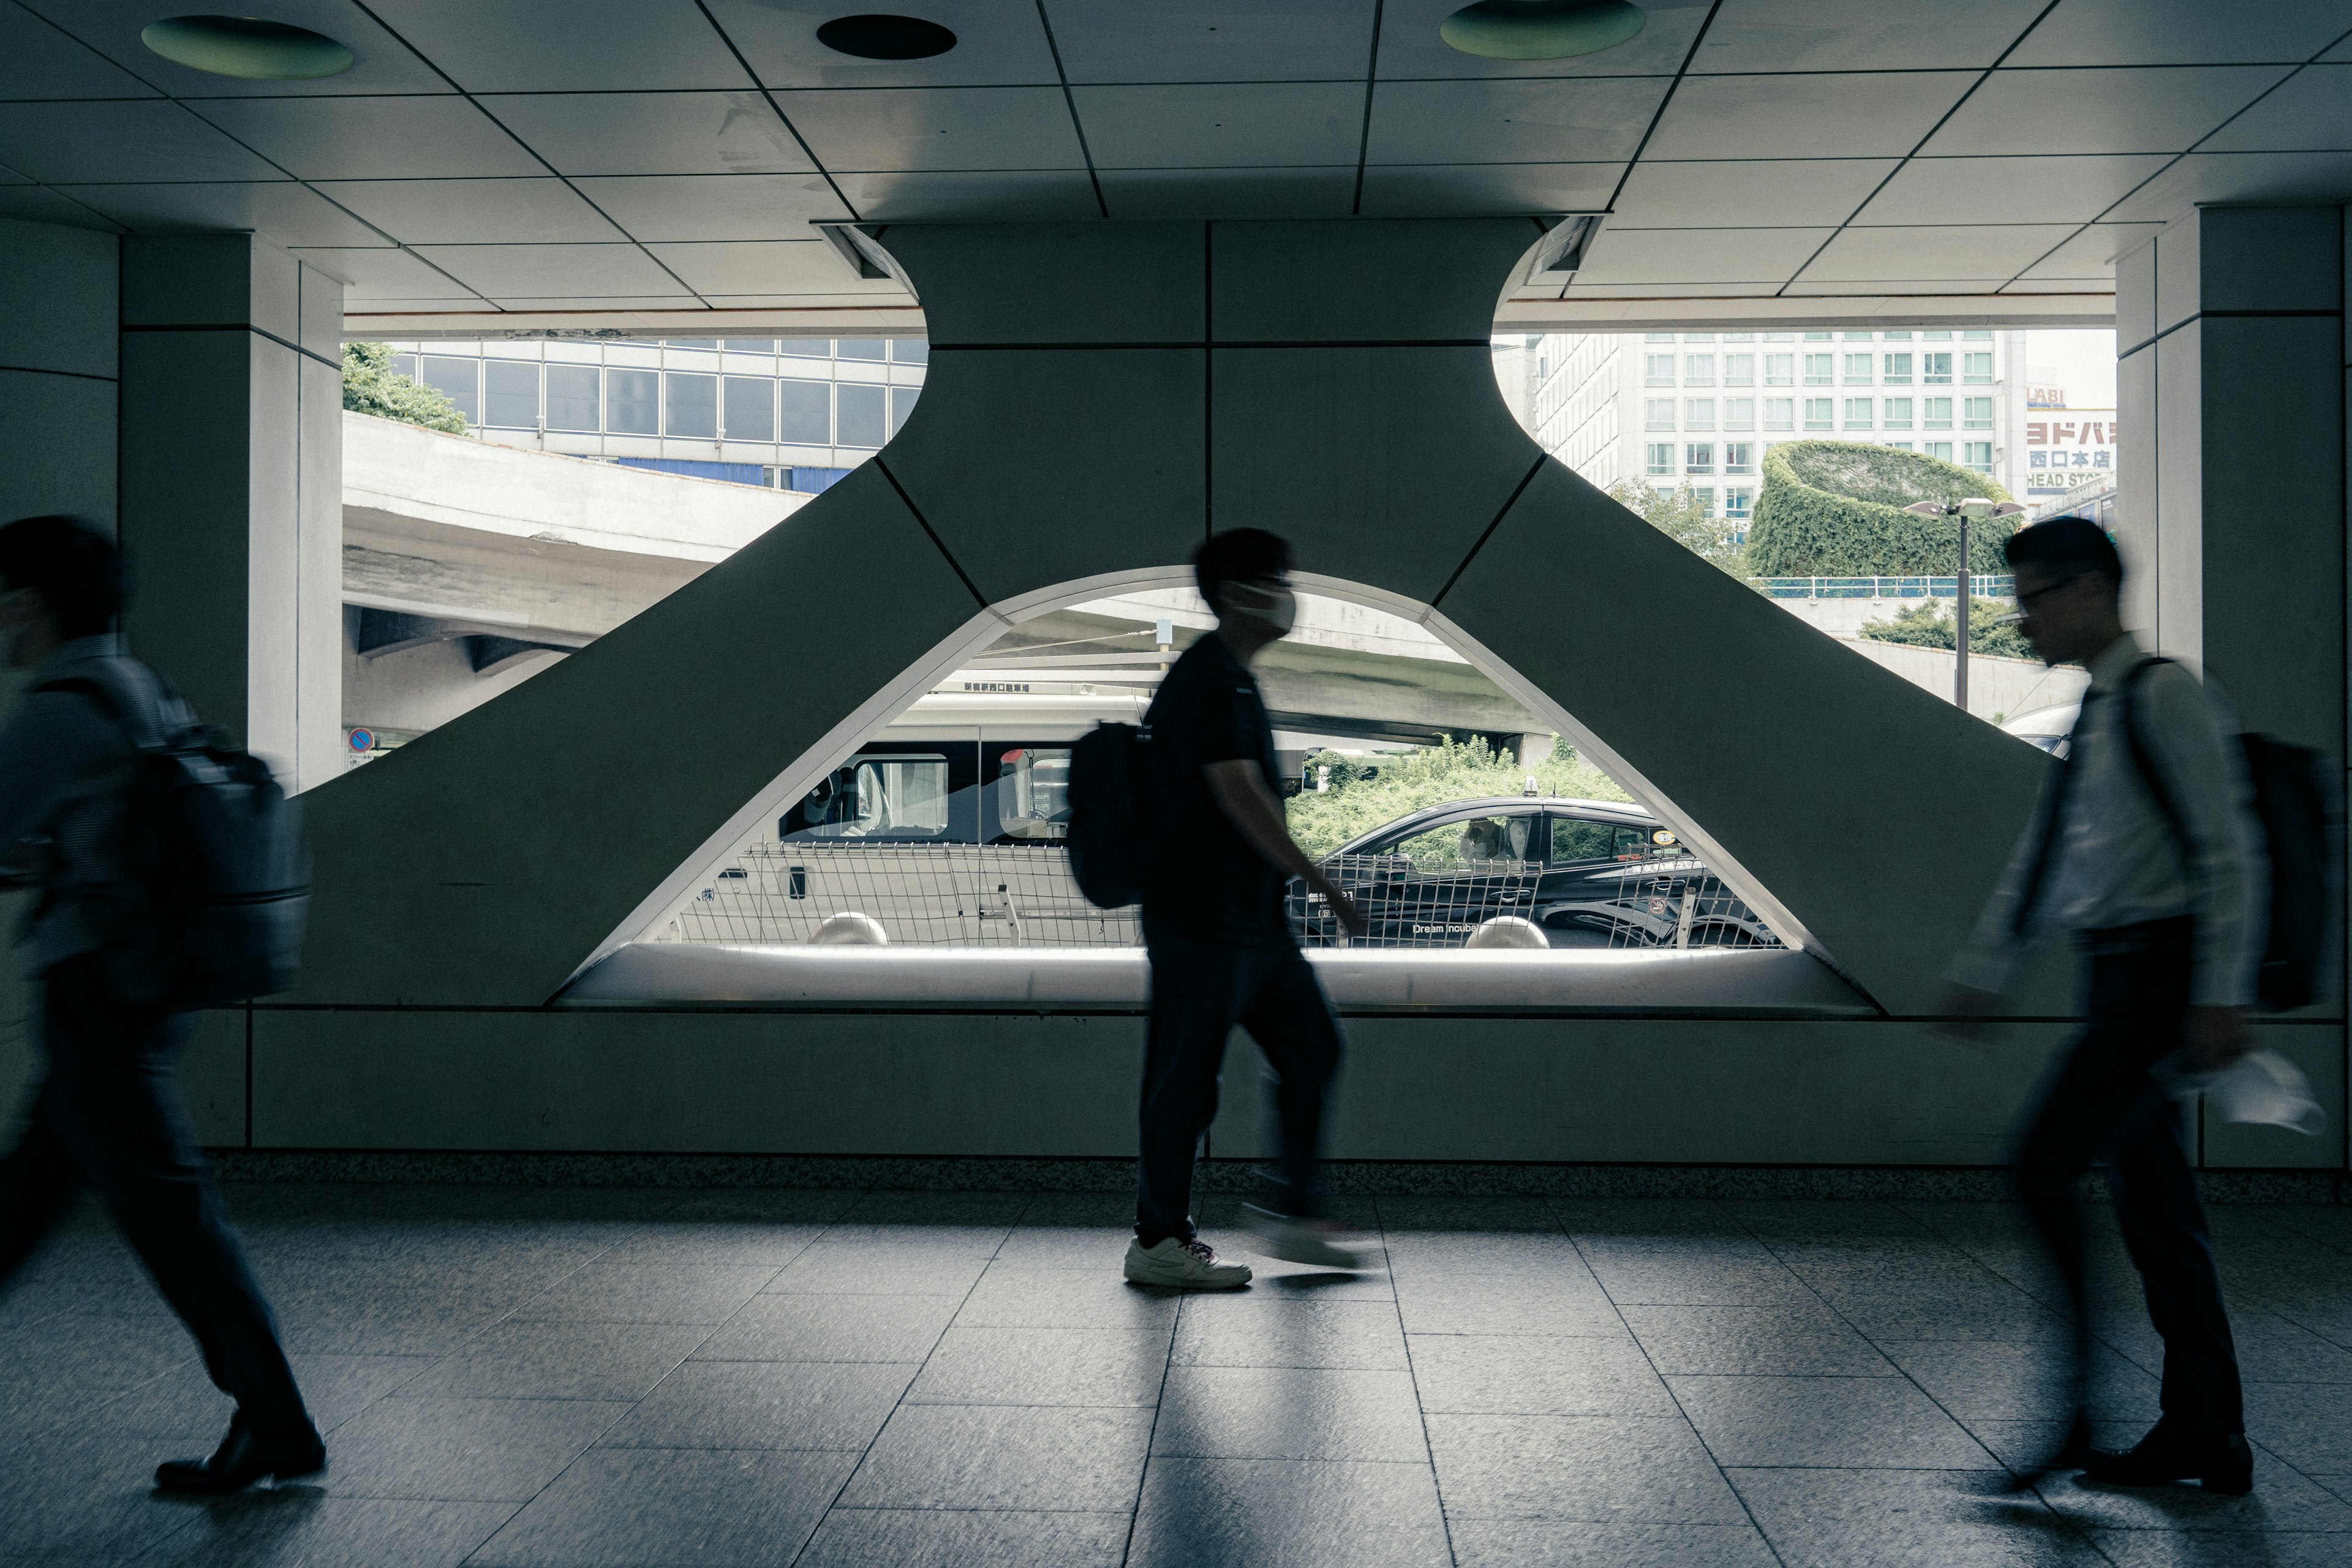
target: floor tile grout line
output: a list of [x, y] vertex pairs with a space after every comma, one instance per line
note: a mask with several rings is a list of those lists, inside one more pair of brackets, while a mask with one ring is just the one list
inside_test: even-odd
[[1177, 1312], [1170, 1326], [1169, 1346], [1160, 1386], [1152, 1405], [1152, 1420], [1148, 1429], [1141, 1469], [1138, 1476], [1134, 1501], [1129, 1511], [1129, 1526], [1120, 1553], [1120, 1568], [1126, 1568], [1132, 1556], [1135, 1536], [1139, 1526], [1140, 1506], [1150, 1471], [1159, 1423], [1165, 1405], [1167, 1388], [1172, 1375], [1175, 1347], [1181, 1335], [1184, 1317], [1194, 1296], [1188, 1291], [1177, 1297]]
[[[875, 1447], [899, 1413], [908, 1407], [908, 1396], [976, 1290], [980, 1283], [1002, 1252], [1005, 1242], [1018, 1226], [1020, 1217], [1035, 1203], [1037, 1194], [1031, 1194], [1023, 1204], [984, 1262], [982, 1269], [958, 1300], [957, 1304], [891, 1408], [846, 1473], [788, 1561], [796, 1565], [840, 1503], [842, 1498], [869, 1458]], [[863, 1197], [847, 1210], [844, 1217], [854, 1215], [862, 1202], [883, 1189], [877, 1186], [866, 1189]]]
[[[1880, 1341], [1861, 1330], [1842, 1310], [1813, 1286], [1811, 1281], [1797, 1272], [1772, 1252], [1768, 1242], [1734, 1212], [1728, 1216], [1757, 1239], [1759, 1244], [1814, 1299], [1896, 1368], [1896, 1372], [1981, 1449], [2001, 1473], [2021, 1480], [2023, 1476], [2015, 1468], [1999, 1457], [1968, 1423], [1953, 1412], [1895, 1358], [1887, 1354]], [[2030, 1490], [2043, 1511], [2067, 1527], [2076, 1538], [2096, 1552], [2096, 1543], [2090, 1539], [2092, 1528], [2056, 1510], [2040, 1491], [2038, 1486], [2030, 1486], [2025, 1489]], [[1905, 1217], [1917, 1221], [1906, 1212]], [[1979, 1268], [1985, 1267], [1971, 1256]]]
[[1388, 1299], [1396, 1316], [1398, 1331], [1411, 1384], [1434, 1496], [1438, 1503], [1441, 1527], [1444, 1534], [1449, 1564], [1459, 1564], [1459, 1553], [1454, 1544], [1451, 1516], [1434, 1463], [1434, 1452], [1428, 1428], [1429, 1413], [1422, 1394], [1411, 1336], [1405, 1328], [1394, 1269], [1394, 1259], [1389, 1245], [1386, 1215], [1382, 1211], [1380, 1197], [1374, 1194], [1371, 1203], [1383, 1263], [1388, 1271], [1390, 1292]]
[[[1614, 1312], [1623, 1331], [1643, 1358], [1681, 1419], [1717, 1472], [1719, 1479], [1739, 1505], [1750, 1526], [1776, 1563], [1786, 1568], [1788, 1563], [1776, 1542], [1764, 1531], [1745, 1495], [1741, 1492], [1662, 1372], [1646, 1346], [1624, 1317], [1622, 1308], [1593, 1266], [1582, 1244], [1551, 1198], [1547, 1198], [1547, 1206], [1551, 1208], [1569, 1241]], [[1702, 1200], [1711, 1208], [1721, 1208], [1717, 1200]], [[1726, 1215], [1736, 1225], [1738, 1216]]]

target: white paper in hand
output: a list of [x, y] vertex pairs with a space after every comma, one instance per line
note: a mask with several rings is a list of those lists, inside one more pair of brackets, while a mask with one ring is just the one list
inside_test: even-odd
[[2316, 1136], [2326, 1125], [2326, 1114], [2314, 1098], [2306, 1078], [2294, 1065], [2275, 1053], [2257, 1049], [2204, 1082], [2202, 1090], [2209, 1110], [2226, 1122], [2273, 1125]]

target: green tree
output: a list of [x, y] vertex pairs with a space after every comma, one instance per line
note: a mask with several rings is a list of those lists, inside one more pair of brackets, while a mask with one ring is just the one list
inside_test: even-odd
[[[1937, 602], [1925, 601], [1896, 612], [1891, 619], [1868, 621], [1860, 628], [1862, 637], [1891, 643], [1950, 650], [1957, 647], [1957, 619]], [[2013, 608], [2006, 603], [1970, 596], [1970, 654], [2015, 658], [2034, 658], [2033, 650], [2014, 624], [1995, 624]]]
[[1712, 516], [1710, 505], [1701, 500], [1689, 482], [1667, 491], [1633, 479], [1622, 479], [1608, 489], [1610, 497], [1696, 554], [1732, 574], [1745, 576], [1744, 550], [1732, 542], [1733, 525]]
[[[1497, 752], [1480, 738], [1464, 743], [1445, 740], [1437, 746], [1374, 757], [1352, 757], [1331, 752], [1319, 752], [1306, 763], [1306, 789], [1287, 802], [1286, 815], [1292, 835], [1310, 856], [1319, 858], [1359, 836], [1422, 807], [1462, 799], [1522, 795], [1528, 775], [1536, 776], [1538, 794], [1620, 802], [1630, 797], [1608, 774], [1583, 759], [1565, 739], [1557, 740], [1549, 759], [1524, 768], [1510, 755]], [[1320, 767], [1331, 768], [1328, 789], [1318, 793], [1315, 785]]]
[[350, 410], [454, 434], [465, 434], [467, 427], [464, 417], [446, 394], [392, 370], [393, 351], [388, 343], [373, 342], [345, 342], [343, 353], [343, 407]]

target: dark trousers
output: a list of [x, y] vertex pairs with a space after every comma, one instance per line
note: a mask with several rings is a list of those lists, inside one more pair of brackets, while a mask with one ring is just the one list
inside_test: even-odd
[[100, 961], [88, 955], [56, 966], [47, 976], [44, 1034], [50, 1067], [21, 1144], [0, 1163], [0, 1286], [4, 1286], [87, 1186], [101, 1196], [163, 1294], [199, 1342], [212, 1382], [236, 1401], [249, 1426], [262, 1435], [310, 1430], [310, 1422], [278, 1337], [274, 1317], [201, 1163], [178, 1091], [172, 1063], [186, 1034], [184, 1018], [163, 1011], [126, 1006], [107, 995]]
[[2179, 1109], [2151, 1076], [2152, 1068], [2181, 1047], [2190, 982], [2192, 926], [2184, 918], [2092, 935], [2087, 1024], [2023, 1138], [2017, 1167], [2022, 1196], [2070, 1294], [2077, 1325], [2074, 1370], [2076, 1407], [2084, 1409], [2089, 1361], [2084, 1226], [2074, 1192], [2078, 1177], [2097, 1159], [2108, 1163], [2111, 1193], [2124, 1238], [2142, 1279], [2149, 1314], [2166, 1347], [2159, 1404], [2168, 1425], [2200, 1433], [2242, 1433], [2242, 1392], [2229, 1321], [2189, 1161], [2179, 1140]]
[[1195, 1235], [1188, 1201], [1198, 1144], [1216, 1113], [1223, 1059], [1230, 1032], [1238, 1022], [1256, 1040], [1272, 1068], [1282, 1143], [1282, 1189], [1267, 1201], [1288, 1214], [1314, 1213], [1318, 1149], [1328, 1094], [1338, 1066], [1341, 1042], [1337, 1019], [1311, 968], [1294, 943], [1255, 947], [1205, 942], [1148, 929], [1146, 935], [1151, 971], [1150, 1018], [1141, 1099], [1138, 1238], [1148, 1247], [1171, 1236], [1188, 1243]]

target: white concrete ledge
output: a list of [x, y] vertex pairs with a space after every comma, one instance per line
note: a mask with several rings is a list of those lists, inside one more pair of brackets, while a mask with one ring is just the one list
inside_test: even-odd
[[[923, 1009], [1142, 1010], [1147, 1001], [1148, 968], [1140, 949], [956, 949], [646, 942], [624, 946], [582, 974], [559, 999], [572, 1005], [689, 1003]], [[1708, 950], [1686, 952], [1431, 952], [1335, 950], [1308, 953], [1334, 1003], [1349, 1013], [1489, 1013], [1619, 1016], [1648, 1013], [1762, 1017], [1865, 1017], [1875, 1011], [1816, 958], [1790, 950]]]

